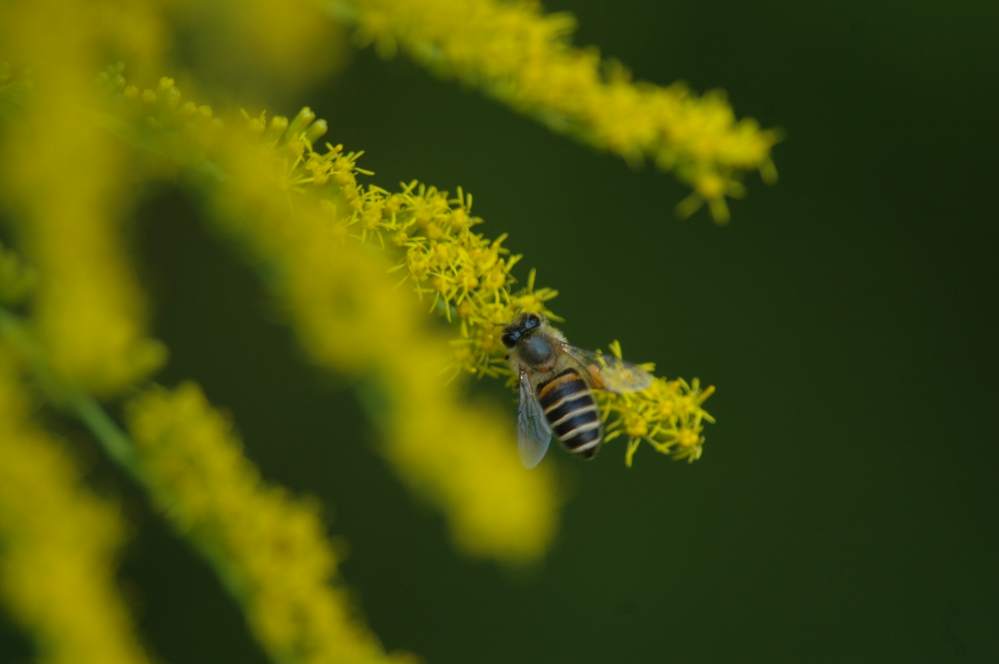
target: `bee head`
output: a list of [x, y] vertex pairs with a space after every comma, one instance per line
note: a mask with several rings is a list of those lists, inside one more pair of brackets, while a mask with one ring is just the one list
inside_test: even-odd
[[501, 339], [504, 345], [508, 348], [512, 348], [522, 339], [528, 336], [541, 326], [543, 320], [539, 315], [532, 313], [525, 313], [519, 315], [511, 324], [505, 327]]

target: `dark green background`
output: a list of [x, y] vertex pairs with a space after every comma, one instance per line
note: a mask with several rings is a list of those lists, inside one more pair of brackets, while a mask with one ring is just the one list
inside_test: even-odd
[[[546, 3], [577, 14], [580, 39], [625, 62], [643, 79], [727, 90], [737, 113], [783, 129], [787, 139], [774, 150], [781, 181], [769, 188], [754, 178], [729, 227], [716, 227], [704, 216], [679, 222], [671, 209], [687, 192], [669, 176], [595, 153], [456, 85], [436, 80], [405, 60], [385, 61], [362, 51], [344, 74], [280, 108], [307, 102], [330, 121], [332, 140], [367, 151], [364, 163], [385, 187], [410, 178], [473, 192], [488, 234], [511, 233], [510, 246], [562, 293], [556, 304], [572, 342], [593, 347], [621, 337], [631, 358], [655, 361], [665, 375], [696, 376], [718, 386], [704, 458], [694, 465], [676, 464], [642, 450], [632, 471], [624, 469], [621, 448], [608, 448], [593, 464], [551, 454], [571, 489], [551, 554], [533, 569], [514, 571], [460, 556], [450, 546], [441, 517], [403, 490], [377, 454], [377, 438], [358, 410], [352, 388], [309, 369], [248, 268], [196, 220], [197, 206], [168, 191], [149, 195], [139, 240], [146, 283], [156, 303], [156, 331], [173, 350], [166, 382], [196, 376], [214, 402], [233, 411], [251, 454], [272, 480], [322, 497], [335, 531], [350, 544], [344, 575], [368, 621], [389, 647], [414, 651], [430, 662], [886, 662], [999, 661], [999, 547], [994, 510], [999, 454], [995, 349], [996, 176], [999, 153], [999, 4], [716, 2], [594, 1]], [[206, 569], [135, 497], [133, 537], [122, 576], [148, 643], [165, 662], [262, 662], [239, 614]], [[106, 472], [110, 490], [132, 494], [127, 483]]]

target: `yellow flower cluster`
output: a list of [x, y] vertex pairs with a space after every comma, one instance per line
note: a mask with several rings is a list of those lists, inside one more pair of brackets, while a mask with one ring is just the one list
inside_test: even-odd
[[[197, 74], [223, 78], [226, 65], [206, 70], [221, 42], [252, 40], [272, 77], [296, 86], [336, 65], [337, 27], [274, 0], [223, 3], [38, 0], [30, 3], [0, 3], [0, 57], [32, 75], [27, 86], [0, 65], [0, 202], [24, 261], [0, 246], [0, 304], [28, 302], [29, 325], [0, 311], [0, 598], [34, 635], [47, 662], [146, 662], [113, 585], [113, 557], [122, 529], [116, 511], [86, 491], [67, 453], [32, 420], [24, 395], [30, 391], [9, 351], [14, 347], [51, 404], [77, 417], [148, 493], [166, 517], [203, 554], [246, 612], [249, 625], [276, 662], [382, 662], [407, 660], [407, 655], [389, 655], [357, 618], [336, 576], [338, 557], [326, 541], [317, 507], [261, 480], [227, 419], [212, 409], [196, 386], [141, 390], [126, 409], [134, 444], [89, 396], [118, 397], [161, 365], [166, 349], [147, 336], [144, 298], [127, 257], [127, 212], [139, 184], [174, 167], [199, 176], [214, 224], [240, 244], [284, 309], [308, 356], [323, 368], [365, 381], [360, 400], [386, 439], [381, 451], [406, 484], [442, 511], [461, 549], [508, 562], [532, 561], [545, 551], [554, 534], [558, 497], [550, 466], [525, 473], [516, 457], [512, 415], [466, 399], [459, 376], [510, 376], [498, 332], [518, 312], [533, 311], [557, 320], [549, 305], [556, 291], [538, 286], [532, 269], [520, 283], [513, 274], [521, 258], [506, 247], [506, 236], [486, 237], [465, 191], [454, 194], [413, 181], [392, 192], [363, 182], [360, 153], [317, 143], [328, 128], [307, 108], [291, 119], [259, 113], [220, 121], [209, 107], [185, 100], [169, 78], [146, 90], [127, 85], [118, 68], [102, 77], [119, 94], [108, 95], [92, 79], [108, 54], [136, 63], [143, 74], [159, 70], [175, 36], [183, 31]], [[734, 116], [722, 97], [633, 82], [625, 71], [569, 44], [572, 20], [520, 0], [331, 0], [335, 9], [385, 50], [400, 47], [437, 72], [461, 79], [552, 126], [633, 161], [650, 159], [689, 182], [695, 192], [679, 206], [688, 213], [706, 200], [718, 220], [727, 217], [725, 198], [741, 192], [740, 175], [754, 168], [769, 174], [775, 134]], [[630, 395], [600, 394], [609, 439], [625, 439], [627, 464], [643, 441], [673, 458], [695, 460], [701, 453], [707, 396], [697, 381], [656, 379], [648, 390]], [[459, 329], [449, 341], [420, 309], [434, 310]]]
[[[344, 591], [336, 583], [337, 555], [324, 539], [322, 520], [314, 503], [295, 499], [279, 487], [266, 484], [250, 461], [243, 456], [240, 443], [227, 419], [212, 409], [196, 386], [189, 383], [172, 392], [156, 388], [145, 389], [128, 402], [126, 410], [134, 441], [124, 434], [94, 401], [53, 376], [28, 327], [0, 308], [0, 463], [11, 459], [0, 471], [0, 570], [2, 573], [5, 541], [13, 542], [12, 551], [26, 555], [13, 557], [20, 582], [11, 587], [17, 591], [25, 587], [32, 564], [46, 564], [45, 580], [64, 580], [62, 566], [75, 580], [91, 572], [98, 587], [111, 572], [95, 565], [107, 563], [92, 556], [78, 565], [69, 556], [73, 538], [83, 539], [82, 530], [93, 530], [92, 538], [104, 532], [86, 508], [70, 528], [51, 527], [64, 518], [75, 519], [76, 512], [64, 507], [49, 514], [38, 505], [65, 483], [57, 471], [47, 478], [46, 441], [35, 435], [17, 437], [25, 409], [21, 393], [24, 387], [11, 379], [8, 349], [28, 365], [49, 398], [82, 420], [108, 452], [149, 494], [153, 503], [177, 531], [206, 558], [246, 614], [253, 631], [276, 662], [341, 662], [376, 663], [413, 661], [409, 655], [386, 655], [374, 637], [359, 623]], [[78, 638], [76, 625], [67, 623], [68, 636], [52, 637], [50, 633], [68, 619], [57, 610], [24, 609], [24, 622], [60, 656], [52, 661], [77, 661], [68, 657], [79, 655], [86, 661], [128, 662], [113, 649], [131, 647], [127, 632], [115, 642], [101, 621], [119, 620], [115, 605], [103, 606], [104, 598], [81, 593], [92, 601], [84, 608], [99, 610], [95, 619], [79, 621], [106, 649], [108, 657], [85, 657], [95, 646]], [[80, 610], [76, 596], [68, 603], [58, 592], [75, 590], [77, 585], [37, 583], [29, 588], [53, 607]], [[34, 532], [54, 533], [53, 549], [39, 552]], [[19, 609], [27, 592], [5, 598]], [[44, 528], [31, 524], [42, 516]], [[83, 495], [83, 509], [92, 500]], [[25, 481], [37, 485], [25, 490]]]
[[39, 207], [51, 208], [24, 222], [22, 229], [31, 260], [41, 275], [33, 302], [37, 327], [55, 370], [72, 382], [99, 395], [113, 394], [159, 367], [165, 359], [165, 347], [145, 335], [144, 305], [135, 282], [128, 274], [120, 225], [108, 217], [83, 214], [71, 197], [58, 201], [42, 202]]
[[[87, 390], [109, 396], [162, 364], [164, 347], [146, 337], [144, 303], [126, 256], [120, 212], [128, 184], [120, 151], [112, 137], [91, 119], [107, 101], [93, 81], [101, 29], [90, 9], [79, 4], [40, 0], [36, 3], [5, 3], [0, 6], [0, 54], [32, 72], [32, 84], [21, 91], [20, 108], [12, 123], [18, 131], [5, 132], [0, 147], [0, 191], [11, 210], [19, 246], [40, 277], [34, 294], [32, 311], [37, 329], [55, 371]], [[87, 167], [76, 166], [84, 158]]]
[[114, 559], [123, 532], [117, 511], [81, 486], [79, 473], [65, 449], [30, 420], [30, 407], [25, 398], [26, 386], [19, 377], [6, 345], [0, 344], [0, 596], [9, 610], [11, 617], [34, 634], [40, 661], [61, 664], [96, 662], [111, 664], [140, 664], [148, 661], [133, 632], [127, 613], [118, 597], [114, 582]]
[[[649, 387], [639, 392], [620, 394], [601, 392], [596, 393], [606, 419], [609, 423], [605, 437], [606, 442], [619, 438], [627, 440], [626, 463], [630, 468], [635, 453], [643, 441], [649, 444], [655, 451], [692, 462], [701, 457], [704, 441], [703, 422], [714, 422], [714, 418], [701, 407], [714, 391], [713, 385], [702, 389], [696, 377], [689, 383], [682, 379], [669, 380], [656, 376]], [[620, 343], [615, 341], [610, 344], [611, 355], [618, 360], [623, 359]], [[643, 365], [651, 370], [653, 365]]]
[[400, 49], [431, 70], [473, 86], [546, 124], [556, 131], [577, 136], [591, 145], [616, 153], [632, 163], [651, 158], [661, 169], [673, 171], [695, 190], [680, 206], [681, 212], [689, 215], [706, 200], [718, 222], [729, 218], [725, 197], [742, 195], [741, 173], [757, 168], [770, 180], [775, 173], [769, 154], [778, 137], [774, 130], [762, 130], [754, 120], [738, 120], [720, 92], [697, 96], [678, 83], [665, 87], [635, 81], [621, 64], [603, 60], [595, 50], [574, 48], [570, 42], [576, 21], [567, 13], [546, 14], [535, 0], [329, 0], [333, 14], [356, 25], [363, 40], [374, 42], [382, 53], [391, 54]]
[[[256, 116], [224, 124], [207, 108], [184, 100], [168, 78], [153, 89], [130, 88], [113, 73], [107, 78], [122, 88], [127, 107], [140, 115], [132, 125], [148, 128], [150, 116], [167, 131], [146, 133], [145, 142], [154, 141], [158, 155], [170, 154], [191, 169], [205, 173], [205, 195], [215, 208], [209, 217], [242, 245], [270, 285], [309, 356], [324, 368], [374, 379], [378, 405], [370, 407], [372, 419], [385, 433], [384, 453], [405, 482], [445, 512], [454, 537], [465, 551], [509, 561], [536, 559], [548, 546], [554, 531], [557, 498], [550, 470], [525, 473], [517, 460], [513, 419], [484, 406], [468, 403], [457, 384], [444, 375], [454, 355], [449, 343], [436, 334], [412, 294], [400, 288], [377, 238], [388, 239], [386, 228], [371, 228], [366, 246], [351, 238], [355, 209], [362, 200], [374, 207], [378, 190], [362, 191], [355, 183], [356, 156], [332, 147], [323, 159], [305, 156], [326, 127], [307, 109], [291, 120]], [[500, 282], [507, 280], [509, 259], [503, 259], [499, 242], [478, 247], [476, 257], [493, 251]], [[415, 205], [433, 203], [443, 193], [412, 190], [407, 198]], [[329, 187], [310, 186], [324, 177]], [[470, 283], [467, 292], [481, 295]], [[413, 254], [421, 248], [414, 237]], [[339, 177], [344, 186], [332, 186]]]
[[[502, 328], [521, 312], [530, 311], [558, 318], [545, 304], [558, 294], [554, 289], [535, 287], [535, 271], [530, 271], [526, 284], [518, 289], [512, 269], [522, 259], [503, 246], [506, 234], [492, 240], [472, 229], [483, 222], [472, 214], [472, 197], [459, 189], [457, 195], [412, 181], [393, 194], [374, 185], [360, 185], [357, 176], [369, 174], [357, 166], [358, 153], [344, 152], [342, 146], [327, 145], [326, 151], [316, 152], [307, 139], [291, 147], [302, 151], [289, 179], [297, 186], [310, 185], [342, 199], [346, 205], [347, 225], [360, 240], [388, 246], [388, 255], [397, 261], [391, 270], [403, 275], [402, 280], [411, 284], [419, 296], [425, 296], [431, 307], [459, 325], [460, 337], [455, 343], [454, 366], [476, 375], [498, 376], [509, 372], [501, 339]], [[302, 114], [311, 115], [307, 108]]]
[[[388, 241], [401, 261], [396, 266], [419, 293], [427, 295], [436, 310], [460, 324], [460, 336], [456, 341], [455, 364], [464, 370], [481, 375], [509, 375], [509, 368], [499, 334], [518, 312], [529, 311], [559, 319], [546, 305], [558, 293], [550, 288], [536, 288], [534, 270], [530, 272], [525, 286], [518, 289], [511, 269], [521, 259], [503, 247], [504, 235], [493, 241], [472, 229], [483, 221], [471, 214], [472, 198], [459, 191], [456, 196], [412, 181], [396, 193], [358, 183], [357, 176], [367, 173], [356, 166], [358, 153], [345, 153], [342, 147], [328, 145], [324, 152], [314, 151], [308, 129], [317, 125], [307, 108], [296, 120], [304, 129], [298, 140], [290, 143], [293, 152], [302, 154], [293, 164], [290, 180], [295, 186], [314, 185], [325, 191], [332, 188], [350, 209], [350, 226], [362, 240]], [[602, 394], [605, 417], [610, 418], [607, 440], [628, 436], [627, 464], [643, 439], [658, 452], [693, 461], [700, 457], [704, 440], [702, 423], [713, 420], [701, 407], [714, 388], [701, 389], [698, 381], [656, 379], [651, 387], [637, 394]], [[610, 350], [620, 358], [620, 345], [614, 344]]]
[[351, 605], [343, 590], [334, 583], [338, 557], [325, 540], [323, 523], [314, 504], [293, 498], [280, 488], [266, 484], [242, 452], [240, 442], [227, 419], [212, 409], [197, 386], [187, 383], [174, 391], [148, 389], [127, 404], [127, 423], [135, 444], [137, 466], [156, 504], [187, 537], [198, 546], [242, 604], [255, 634], [276, 661], [301, 663], [350, 662], [359, 664], [409, 661], [408, 656], [387, 656], [373, 635], [355, 621]]
[[[226, 215], [245, 230], [253, 228], [247, 213], [275, 207], [273, 197], [259, 199], [260, 193], [278, 187], [287, 192], [317, 195], [321, 209], [309, 223], [298, 207], [296, 224], [287, 224], [288, 202], [282, 199], [271, 220], [252, 233], [258, 243], [265, 243], [262, 256], [283, 257], [281, 264], [300, 276], [290, 280], [309, 292], [292, 312], [321, 312], [323, 280], [312, 275], [335, 272], [351, 249], [345, 237], [349, 233], [397, 260], [393, 270], [448, 319], [457, 322], [460, 330], [449, 365], [479, 375], [510, 375], [500, 338], [501, 329], [520, 311], [538, 312], [559, 320], [547, 305], [557, 291], [536, 287], [534, 271], [520, 289], [511, 270], [521, 257], [511, 254], [503, 245], [506, 236], [491, 240], [475, 230], [483, 221], [472, 214], [472, 198], [460, 191], [456, 195], [411, 181], [397, 192], [359, 183], [359, 177], [370, 174], [357, 165], [360, 154], [329, 143], [321, 152], [313, 147], [328, 127], [306, 107], [290, 122], [282, 116], [244, 116], [248, 129], [259, 138], [254, 148], [240, 132], [230, 136], [230, 145], [219, 153], [230, 157], [223, 169], [230, 187], [240, 182], [241, 193], [232, 199], [253, 207]], [[628, 464], [642, 439], [657, 451], [690, 461], [699, 458], [703, 443], [703, 423], [713, 421], [701, 407], [714, 388], [702, 389], [698, 381], [659, 379], [649, 389], [634, 395], [603, 395], [609, 440], [626, 435]], [[196, 112], [194, 104], [183, 104], [171, 80], [162, 80], [158, 91], [126, 89], [126, 95], [156, 104], [163, 100], [185, 118], [207, 118], [211, 112]], [[299, 330], [316, 330], [312, 343], [351, 349], [341, 339], [351, 339], [349, 326], [339, 326], [335, 335], [329, 323], [298, 323]], [[303, 234], [297, 245], [275, 250], [274, 244], [297, 233]], [[339, 366], [362, 356], [350, 350], [336, 359]], [[194, 120], [221, 136], [219, 124]], [[302, 257], [320, 252], [314, 263]]]

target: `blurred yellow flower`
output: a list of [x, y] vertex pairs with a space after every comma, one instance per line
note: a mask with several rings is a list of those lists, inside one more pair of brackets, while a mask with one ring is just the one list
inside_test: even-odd
[[[156, 4], [162, 13], [161, 20], [183, 32], [185, 53], [194, 61], [198, 81], [212, 91], [236, 93], [243, 102], [266, 103], [300, 93], [304, 87], [322, 80], [338, 69], [346, 61], [348, 43], [343, 26], [326, 18], [320, 3], [304, 2], [289, 3], [283, 0], [214, 0], [210, 2], [195, 0], [162, 0]], [[186, 79], [186, 71], [180, 78]]]
[[[225, 94], [216, 81], [226, 80], [252, 99], [317, 80], [337, 65], [343, 42], [339, 26], [318, 16], [331, 9], [386, 54], [401, 49], [435, 72], [459, 79], [562, 132], [635, 162], [647, 160], [680, 176], [693, 191], [678, 207], [687, 215], [706, 203], [717, 220], [727, 219], [726, 198], [741, 195], [745, 171], [773, 172], [769, 153], [778, 136], [749, 120], [738, 120], [722, 96], [633, 81], [624, 68], [569, 44], [574, 22], [568, 14], [544, 14], [536, 2], [488, 0], [340, 0], [290, 7], [278, 0], [215, 3], [39, 0], [0, 6], [0, 91], [0, 198], [17, 254], [0, 245], [0, 305], [15, 305], [25, 321], [0, 308], [0, 593], [15, 618], [32, 631], [47, 662], [145, 662], [113, 587], [113, 553], [122, 529], [115, 510], [85, 491], [67, 454], [34, 423], [24, 396], [36, 387], [50, 405], [78, 418], [209, 563], [243, 608], [252, 630], [274, 661], [284, 662], [383, 662], [407, 659], [387, 652], [357, 618], [337, 576], [338, 555], [327, 542], [317, 507], [261, 480], [226, 417], [214, 410], [194, 383], [171, 391], [142, 385], [166, 359], [166, 349], [147, 332], [147, 305], [129, 258], [127, 218], [141, 186], [158, 177], [198, 183], [215, 226], [240, 246], [282, 308], [307, 355], [320, 367], [363, 381], [361, 401], [385, 440], [381, 451], [406, 485], [444, 513], [454, 539], [464, 552], [518, 564], [541, 557], [554, 537], [559, 499], [551, 466], [525, 473], [516, 457], [512, 414], [466, 398], [463, 380], [470, 375], [512, 379], [497, 332], [517, 314], [528, 310], [559, 320], [549, 306], [557, 291], [538, 284], [534, 269], [514, 277], [522, 258], [509, 249], [506, 235], [486, 236], [466, 191], [449, 192], [412, 180], [391, 191], [366, 182], [359, 152], [319, 142], [329, 128], [306, 107], [291, 119], [262, 112], [218, 116], [208, 105], [186, 100], [170, 77], [145, 90], [124, 81], [123, 65], [107, 68], [107, 58], [120, 59], [145, 78], [169, 65], [185, 80], [208, 81], [210, 95]], [[704, 402], [714, 390], [694, 380], [656, 378], [646, 391], [626, 395], [600, 394], [609, 440], [623, 439], [627, 464], [642, 444], [677, 459], [696, 460], [703, 449]], [[95, 401], [126, 395], [130, 440]], [[428, 310], [455, 324], [450, 337], [438, 330]], [[31, 373], [31, 385], [14, 369], [13, 348]]]
[[242, 452], [242, 445], [227, 419], [211, 408], [198, 387], [188, 382], [175, 390], [147, 389], [128, 403], [127, 422], [135, 444], [136, 466], [158, 507], [206, 556], [244, 608], [255, 634], [276, 662], [338, 662], [375, 663], [408, 660], [406, 656], [387, 656], [375, 637], [357, 621], [346, 593], [335, 582], [338, 556], [325, 539], [325, 529], [315, 504], [294, 498], [279, 487], [265, 483]]
[[[525, 474], [517, 459], [512, 418], [482, 405], [468, 403], [448, 370], [455, 357], [450, 343], [433, 331], [412, 293], [400, 288], [382, 244], [390, 236], [407, 232], [382, 214], [407, 217], [413, 205], [431, 220], [445, 210], [449, 226], [468, 228], [475, 222], [463, 211], [453, 216], [446, 193], [414, 186], [410, 192], [382, 202], [388, 194], [376, 188], [362, 189], [357, 183], [357, 155], [333, 146], [323, 155], [312, 152], [312, 144], [326, 129], [308, 108], [291, 120], [261, 114], [223, 122], [210, 111], [183, 99], [172, 80], [163, 78], [155, 89], [134, 90], [111, 74], [107, 79], [122, 90], [125, 106], [121, 113], [142, 136], [142, 143], [155, 145], [155, 156], [169, 154], [192, 171], [211, 174], [201, 180], [212, 211], [210, 218], [244, 248], [283, 308], [308, 355], [325, 369], [370, 378], [380, 397], [370, 416], [385, 434], [384, 453], [407, 484], [445, 512], [456, 541], [467, 551], [508, 561], [528, 561], [544, 553], [554, 533], [557, 498], [550, 470]], [[470, 248], [506, 277], [499, 257], [505, 252], [498, 242]], [[350, 236], [364, 231], [362, 198], [370, 221], [366, 246]], [[462, 250], [440, 242], [438, 259]], [[435, 263], [428, 278], [449, 274]], [[436, 306], [445, 307], [445, 299], [436, 296]]]
[[[218, 162], [227, 176], [224, 185], [212, 193], [221, 213], [212, 216], [249, 249], [270, 276], [273, 292], [287, 308], [288, 316], [305, 349], [322, 367], [375, 379], [379, 405], [371, 408], [371, 419], [383, 429], [386, 441], [385, 454], [408, 484], [441, 508], [449, 519], [455, 538], [467, 551], [513, 561], [534, 559], [546, 549], [554, 530], [555, 496], [550, 473], [524, 473], [516, 458], [512, 420], [495, 410], [463, 401], [458, 385], [448, 381], [446, 370], [453, 360], [450, 345], [429, 329], [427, 318], [404, 288], [399, 289], [382, 251], [360, 245], [348, 236], [352, 216], [341, 197], [316, 199], [314, 190], [275, 197], [275, 182], [260, 178], [270, 158], [293, 159], [286, 150], [245, 143], [220, 155]], [[294, 181], [295, 177], [276, 167], [272, 172]], [[314, 125], [300, 128], [304, 136]]]
[[140, 664], [148, 660], [137, 640], [114, 583], [115, 558], [122, 536], [122, 527], [117, 508], [98, 498], [81, 485], [80, 474], [67, 451], [33, 422], [25, 389], [6, 344], [0, 342], [0, 596], [10, 611], [10, 616], [33, 634], [41, 661], [62, 664], [97, 662], [112, 664]]
[[437, 74], [458, 79], [563, 133], [637, 163], [647, 158], [692, 186], [695, 193], [678, 207], [683, 214], [691, 214], [706, 200], [716, 221], [728, 220], [726, 197], [742, 195], [740, 180], [744, 171], [759, 170], [769, 181], [776, 174], [769, 153], [778, 138], [777, 131], [761, 129], [754, 119], [738, 119], [720, 92], [698, 96], [679, 83], [664, 87], [634, 80], [622, 63], [602, 59], [594, 49], [580, 49], [570, 45], [576, 19], [566, 12], [545, 13], [535, 0], [327, 0], [333, 15], [356, 26], [362, 42], [374, 43], [380, 53], [391, 56], [399, 49]]
[[[374, 260], [375, 252], [361, 252], [347, 239], [350, 234], [396, 262], [394, 268], [434, 309], [459, 325], [450, 359], [439, 358], [437, 366], [480, 375], [511, 377], [499, 332], [520, 311], [536, 312], [561, 320], [547, 305], [557, 291], [537, 286], [533, 269], [523, 287], [518, 288], [511, 269], [522, 259], [504, 247], [505, 235], [493, 240], [474, 230], [484, 222], [472, 214], [472, 197], [459, 190], [456, 195], [412, 181], [394, 193], [358, 180], [371, 173], [357, 166], [360, 154], [329, 143], [321, 152], [313, 147], [327, 126], [306, 107], [293, 120], [262, 114], [242, 117], [247, 130], [226, 129], [219, 120], [184, 114], [179, 92], [168, 78], [156, 89], [140, 93], [155, 100], [142, 108], [158, 108], [157, 125], [181, 126], [213, 150], [213, 164], [225, 174], [212, 191], [227, 193], [218, 199], [223, 214], [215, 215], [273, 267], [271, 273], [283, 277], [281, 299], [291, 303], [290, 314], [307, 348], [339, 370], [363, 368], [406, 347], [403, 337], [380, 344], [376, 340], [400, 329], [413, 336], [407, 301], [393, 293], [391, 305], [377, 304], [378, 292], [391, 290], [378, 268], [354, 266], [354, 255]], [[678, 459], [696, 460], [702, 452], [704, 422], [714, 421], [701, 406], [715, 388], [702, 389], [697, 381], [659, 379], [641, 393], [625, 395], [604, 393], [599, 396], [609, 421], [607, 441], [628, 434], [627, 464], [641, 442]], [[164, 150], [183, 154], [176, 144], [180, 134], [170, 131]], [[373, 311], [382, 317], [373, 323], [360, 322]], [[337, 304], [365, 299], [367, 306]], [[614, 344], [610, 351], [620, 357], [620, 345]], [[347, 284], [358, 293], [346, 296]]]
[[145, 335], [145, 305], [125, 252], [122, 211], [129, 184], [124, 172], [123, 155], [118, 143], [93, 117], [108, 101], [93, 79], [100, 60], [98, 50], [107, 27], [81, 3], [36, 2], [0, 5], [0, 38], [4, 43], [2, 52], [31, 73], [31, 84], [20, 96], [14, 131], [5, 133], [0, 149], [0, 191], [6, 196], [22, 251], [39, 276], [32, 309], [37, 331], [48, 352], [53, 369], [84, 388], [107, 396], [156, 369], [165, 358], [165, 348]]

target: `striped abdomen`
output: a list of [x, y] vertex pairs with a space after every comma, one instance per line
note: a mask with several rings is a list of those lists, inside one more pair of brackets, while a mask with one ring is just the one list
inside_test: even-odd
[[551, 429], [568, 450], [581, 455], [585, 458], [590, 458], [596, 453], [602, 438], [602, 427], [596, 403], [588, 386], [575, 369], [567, 369], [548, 380], [536, 385], [536, 395]]

